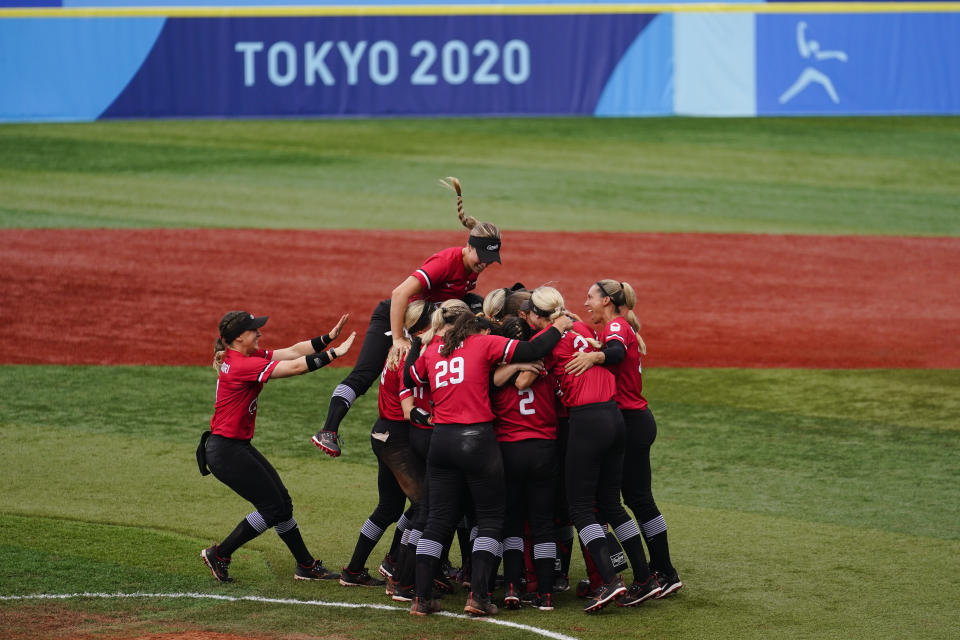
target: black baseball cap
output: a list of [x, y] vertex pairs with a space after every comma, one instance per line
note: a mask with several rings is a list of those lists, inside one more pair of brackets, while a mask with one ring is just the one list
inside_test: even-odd
[[479, 260], [484, 263], [489, 263], [496, 262], [502, 264], [499, 251], [501, 247], [501, 240], [498, 238], [480, 237], [471, 235], [468, 241], [469, 245], [475, 248], [477, 252]]
[[231, 311], [224, 315], [220, 322], [220, 334], [225, 343], [229, 344], [246, 331], [258, 329], [265, 325], [269, 316], [255, 316], [251, 313], [244, 311]]

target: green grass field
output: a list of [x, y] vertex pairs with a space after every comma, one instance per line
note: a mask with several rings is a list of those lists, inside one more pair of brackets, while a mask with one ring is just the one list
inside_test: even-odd
[[928, 235], [960, 235], [960, 122], [957, 118], [725, 119], [453, 119], [419, 120], [107, 122], [83, 124], [0, 125], [0, 227], [145, 227], [188, 226], [294, 228], [457, 228], [449, 201], [438, 195], [437, 178], [453, 174], [463, 179], [468, 211], [516, 229]]
[[[0, 126], [0, 229], [50, 227], [458, 228], [451, 202], [435, 181], [446, 174], [463, 178], [468, 211], [512, 229], [923, 235], [960, 236], [960, 118], [916, 118], [700, 120], [675, 118], [623, 120], [576, 119], [193, 122], [139, 122]], [[556, 612], [510, 611], [497, 618], [579, 638], [956, 638], [960, 633], [960, 398], [959, 370], [824, 370], [645, 369], [645, 389], [661, 429], [654, 450], [654, 491], [670, 528], [671, 551], [686, 588], [675, 598], [586, 617], [573, 594], [560, 595]], [[380, 592], [293, 581], [291, 558], [280, 540], [270, 531], [234, 555], [232, 585], [215, 584], [199, 557], [200, 549], [223, 537], [251, 507], [220, 483], [197, 472], [193, 451], [212, 410], [215, 376], [209, 367], [0, 366], [0, 485], [0, 638], [123, 638], [188, 630], [295, 639], [533, 638], [532, 631], [443, 616], [415, 621], [402, 609], [336, 608], [319, 603], [391, 605]], [[255, 443], [275, 464], [293, 495], [295, 512], [311, 550], [335, 568], [347, 562], [361, 524], [376, 504], [375, 465], [367, 437], [377, 409], [373, 391], [358, 402], [344, 426], [345, 455], [332, 461], [309, 444], [343, 369], [323, 370], [305, 377], [271, 382], [262, 393]], [[310, 601], [314, 604], [160, 597], [15, 599], [9, 597], [75, 593], [192, 594]], [[460, 612], [463, 597], [446, 597], [448, 609]], [[583, 577], [582, 563], [575, 554], [571, 578]], [[371, 558], [378, 561], [387, 546], [386, 536]]]

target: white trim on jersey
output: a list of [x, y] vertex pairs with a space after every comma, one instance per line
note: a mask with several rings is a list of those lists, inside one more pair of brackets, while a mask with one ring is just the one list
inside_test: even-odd
[[425, 383], [417, 374], [416, 370], [415, 365], [411, 365], [410, 367], [410, 371], [411, 375], [421, 386], [425, 384]]
[[625, 345], [626, 347], [626, 343], [624, 338], [618, 334], [613, 333], [615, 334], [608, 334], [606, 337], [606, 341], [609, 341], [611, 339], [615, 339], [619, 341]]
[[426, 281], [428, 290], [432, 290], [432, 282], [428, 274], [422, 269], [418, 269], [414, 272], [421, 274]]
[[510, 349], [512, 344], [518, 341], [514, 339], [511, 339], [506, 343], [500, 363], [501, 364], [506, 364], [508, 363], [507, 359], [508, 353]]
[[269, 373], [272, 373], [272, 369], [278, 364], [278, 361], [270, 361], [264, 368], [258, 376], [257, 381], [262, 383], [265, 375], [269, 375]]

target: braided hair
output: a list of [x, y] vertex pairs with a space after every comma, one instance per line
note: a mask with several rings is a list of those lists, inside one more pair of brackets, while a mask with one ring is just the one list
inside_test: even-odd
[[450, 176], [445, 179], [441, 179], [440, 182], [443, 186], [455, 192], [457, 197], [457, 209], [458, 217], [462, 225], [470, 230], [470, 235], [475, 237], [496, 239], [499, 240], [501, 236], [498, 227], [492, 223], [479, 221], [475, 218], [466, 214], [463, 204], [462, 190], [460, 182], [458, 178]]

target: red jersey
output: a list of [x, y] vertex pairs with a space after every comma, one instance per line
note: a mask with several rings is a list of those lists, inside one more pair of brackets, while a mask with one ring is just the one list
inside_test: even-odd
[[605, 402], [613, 399], [616, 391], [614, 375], [604, 367], [592, 367], [578, 376], [567, 374], [563, 368], [576, 351], [588, 352], [597, 351], [584, 339], [595, 337], [593, 330], [582, 322], [574, 322], [572, 330], [566, 332], [550, 354], [544, 358], [545, 367], [557, 378], [561, 401], [567, 407], [574, 407], [592, 403]]
[[445, 359], [439, 353], [443, 343], [442, 339], [435, 339], [422, 351], [420, 356], [411, 368], [411, 374], [420, 385], [429, 385], [434, 403], [433, 420], [434, 424], [464, 424], [492, 422], [494, 417], [490, 400], [490, 373], [494, 365], [509, 362], [516, 348], [517, 340], [493, 335], [471, 335]]
[[228, 347], [217, 380], [215, 409], [211, 422], [211, 430], [213, 434], [236, 439], [250, 440], [253, 435], [258, 404], [258, 396], [263, 386], [269, 379], [279, 362], [271, 361], [272, 351], [258, 350], [248, 357]]
[[544, 371], [529, 388], [522, 390], [518, 389], [511, 383], [497, 389], [494, 394], [493, 403], [496, 437], [498, 441], [512, 442], [530, 439], [557, 439], [557, 422], [555, 381], [552, 375]]
[[462, 299], [466, 293], [476, 288], [477, 273], [467, 270], [463, 263], [462, 247], [450, 247], [432, 255], [411, 275], [421, 282], [422, 292], [410, 297], [411, 301], [424, 299], [431, 303], [443, 302], [449, 299]]
[[402, 367], [392, 371], [386, 365], [381, 373], [378, 394], [379, 417], [394, 421], [405, 421], [401, 404], [402, 397], [410, 395], [410, 391], [404, 388], [402, 382]]
[[605, 345], [612, 340], [620, 341], [626, 349], [626, 355], [623, 361], [606, 367], [614, 374], [616, 382], [616, 403], [620, 409], [631, 409], [642, 410], [647, 408], [648, 402], [642, 395], [642, 369], [639, 342], [633, 329], [623, 317], [616, 317], [606, 324], [601, 333], [600, 342]]

